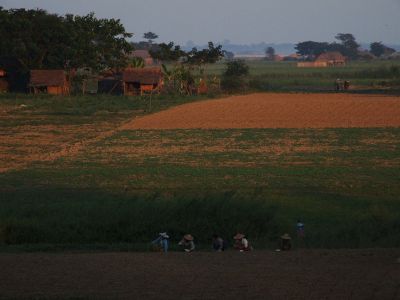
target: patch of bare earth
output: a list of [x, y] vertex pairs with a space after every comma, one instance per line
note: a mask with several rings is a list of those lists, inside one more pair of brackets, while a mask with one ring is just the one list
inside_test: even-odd
[[224, 253], [201, 252], [188, 254], [184, 253], [103, 253], [23, 254], [0, 254], [0, 298], [9, 299], [46, 298], [67, 299], [76, 297], [92, 299], [305, 299], [309, 300], [332, 299], [400, 299], [400, 265], [396, 262], [400, 256], [399, 249], [365, 250], [295, 250], [291, 252], [256, 251], [247, 253], [228, 251]]
[[50, 162], [62, 157], [69, 156], [73, 156], [88, 145], [96, 142], [113, 135], [117, 131], [121, 123], [120, 119], [108, 122], [104, 121], [89, 120], [84, 124], [52, 124], [50, 119], [45, 119], [49, 122], [43, 122], [43, 116], [29, 115], [26, 114], [22, 115], [14, 114], [11, 110], [1, 115], [2, 121], [7, 121], [15, 123], [15, 126], [6, 126], [1, 128], [0, 137], [0, 173], [24, 168], [35, 162]]
[[324, 128], [373, 127], [400, 127], [400, 97], [368, 95], [336, 94], [290, 94], [262, 93], [253, 95], [235, 96], [217, 100], [211, 100], [187, 104], [148, 116], [138, 118], [125, 125], [124, 129], [183, 129], [202, 128], [206, 129], [231, 128]]

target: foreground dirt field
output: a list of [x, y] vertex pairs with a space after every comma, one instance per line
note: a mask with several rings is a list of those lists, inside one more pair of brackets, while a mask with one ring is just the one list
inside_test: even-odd
[[251, 253], [228, 252], [224, 253], [169, 253], [165, 255], [157, 253], [36, 254], [0, 254], [0, 298], [5, 299], [11, 298], [16, 299], [20, 298], [61, 299], [76, 297], [86, 299], [258, 299], [400, 299], [400, 264], [396, 262], [400, 254], [400, 250], [387, 249], [385, 250], [300, 250], [289, 253], [278, 253], [270, 251], [255, 251]]
[[280, 94], [268, 93], [237, 96], [216, 100], [212, 100], [188, 104], [155, 114], [137, 119], [126, 125], [124, 129], [180, 129], [203, 128], [207, 129], [222, 128], [337, 128], [360, 127], [400, 127], [400, 97], [368, 95], [334, 94]]

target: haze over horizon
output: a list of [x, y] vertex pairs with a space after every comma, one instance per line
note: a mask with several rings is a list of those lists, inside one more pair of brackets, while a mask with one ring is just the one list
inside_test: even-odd
[[68, 2], [57, 0], [0, 0], [0, 5], [6, 9], [15, 8], [41, 8], [53, 13], [64, 14], [69, 13], [83, 15], [93, 11], [99, 17], [120, 19], [127, 31], [135, 34], [132, 41], [141, 41], [144, 32], [152, 31], [159, 35], [158, 41], [172, 41], [184, 45], [189, 41], [199, 44], [203, 44], [209, 41], [221, 42], [229, 40], [233, 43], [242, 44], [250, 44], [262, 42], [273, 43], [295, 43], [308, 40], [333, 42], [335, 34], [340, 32], [353, 34], [359, 42], [365, 43], [379, 41], [390, 44], [400, 43], [400, 0], [354, 0], [350, 3], [346, 0], [327, 0], [322, 2], [318, 0], [303, 0], [299, 6], [289, 0], [271, 1], [267, 3], [262, 0], [249, 0], [245, 3], [237, 3], [233, 5], [231, 0], [220, 0], [216, 3], [212, 0], [195, 1], [191, 0], [154, 0], [140, 1], [118, 0], [111, 1], [105, 0], [72, 0]]

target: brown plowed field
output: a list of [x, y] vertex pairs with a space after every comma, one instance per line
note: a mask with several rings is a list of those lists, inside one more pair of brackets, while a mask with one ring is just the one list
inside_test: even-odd
[[222, 99], [205, 101], [187, 104], [148, 116], [138, 118], [124, 126], [124, 129], [180, 129], [203, 128], [207, 129], [218, 128], [320, 128], [375, 127], [400, 127], [400, 97], [388, 96], [340, 94], [288, 94], [266, 93], [230, 97]]
[[305, 299], [309, 300], [332, 299], [375, 299], [379, 300], [400, 299], [400, 264], [396, 262], [400, 254], [398, 249], [378, 249], [376, 250], [297, 250], [286, 253], [278, 253], [271, 251], [256, 251], [249, 253], [230, 252], [222, 253], [201, 252], [188, 254], [184, 253], [126, 253], [0, 254], [0, 299], [170, 299]]

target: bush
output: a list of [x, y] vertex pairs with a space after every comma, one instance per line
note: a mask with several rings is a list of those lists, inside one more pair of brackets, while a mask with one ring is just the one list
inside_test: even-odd
[[230, 61], [226, 63], [227, 68], [223, 74], [221, 81], [221, 86], [223, 90], [230, 92], [240, 91], [244, 91], [248, 88], [248, 84], [245, 78], [249, 73], [249, 67], [244, 60], [233, 60], [235, 61]]
[[249, 66], [246, 64], [244, 60], [234, 60], [226, 63], [227, 68], [226, 69], [223, 75], [229, 77], [234, 76], [232, 77], [237, 77], [244, 76], [249, 74]]

